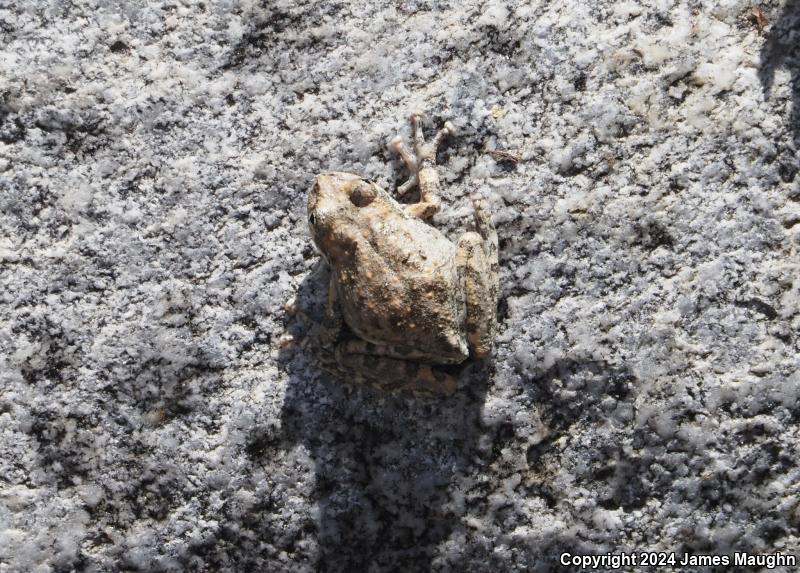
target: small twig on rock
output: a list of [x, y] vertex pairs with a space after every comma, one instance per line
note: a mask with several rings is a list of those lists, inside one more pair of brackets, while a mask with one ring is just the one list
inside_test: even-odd
[[486, 150], [496, 161], [506, 161], [511, 162], [516, 164], [520, 161], [520, 157], [518, 155], [511, 153], [507, 151], [499, 150]]

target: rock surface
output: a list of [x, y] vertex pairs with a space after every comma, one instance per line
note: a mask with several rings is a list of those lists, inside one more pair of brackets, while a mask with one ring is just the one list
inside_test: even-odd
[[[387, 3], [167, 0], [47, 2], [20, 0], [0, 6], [0, 571], [551, 571], [562, 552], [674, 551], [681, 553], [800, 553], [800, 373], [800, 208], [800, 3], [763, 2], [763, 31], [749, 1], [402, 1]], [[331, 169], [361, 173], [391, 190], [407, 176], [385, 145], [415, 108], [427, 111], [429, 128], [449, 118], [460, 132], [439, 155], [446, 203], [434, 222], [453, 237], [468, 225], [469, 193], [480, 192], [491, 205], [501, 241], [501, 324], [493, 361], [465, 368], [456, 397], [442, 402], [404, 401], [322, 375], [309, 359], [308, 342], [324, 303], [326, 275], [306, 232], [305, 194], [315, 173]]]

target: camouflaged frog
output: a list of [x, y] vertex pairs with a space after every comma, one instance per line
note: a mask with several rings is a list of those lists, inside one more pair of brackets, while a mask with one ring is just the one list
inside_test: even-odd
[[448, 121], [431, 143], [425, 143], [419, 112], [411, 115], [415, 152], [414, 156], [398, 135], [390, 145], [400, 155], [412, 175], [397, 191], [401, 195], [418, 185], [420, 197], [418, 204], [400, 204], [373, 182], [350, 173], [334, 172], [318, 175], [308, 195], [308, 221], [314, 242], [332, 267], [327, 308], [319, 336], [325, 348], [332, 352], [337, 370], [358, 382], [415, 395], [450, 395], [456, 390], [456, 379], [441, 369], [464, 362], [471, 355], [480, 359], [490, 354], [495, 333], [498, 283], [498, 247], [496, 231], [481, 199], [473, 198], [475, 232], [466, 232], [454, 243], [425, 221], [438, 211], [440, 204], [440, 184], [434, 161], [438, 146], [455, 129]]

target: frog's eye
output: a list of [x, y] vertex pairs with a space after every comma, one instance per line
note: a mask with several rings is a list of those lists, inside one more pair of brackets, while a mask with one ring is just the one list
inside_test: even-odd
[[373, 185], [365, 181], [362, 181], [355, 186], [351, 192], [350, 197], [351, 202], [358, 207], [363, 207], [371, 203], [376, 197], [377, 193]]

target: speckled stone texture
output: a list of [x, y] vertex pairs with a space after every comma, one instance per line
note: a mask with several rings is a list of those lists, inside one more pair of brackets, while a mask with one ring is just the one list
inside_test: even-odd
[[[0, 4], [0, 572], [135, 571], [294, 572], [553, 571], [561, 554], [637, 551], [800, 553], [800, 374], [800, 202], [800, 2], [761, 2], [767, 26], [760, 32], [749, 1], [403, 1], [370, 3], [245, 0], [14, 0]], [[469, 193], [481, 193], [492, 208], [501, 241], [500, 329], [492, 362], [465, 366], [457, 395], [445, 401], [407, 401], [332, 379], [310, 361], [327, 288], [327, 272], [307, 237], [305, 194], [315, 174], [329, 169], [357, 172], [391, 190], [408, 175], [386, 146], [415, 108], [425, 110], [429, 129], [449, 118], [460, 131], [440, 153], [444, 206], [434, 223], [453, 238], [470, 225]]]

